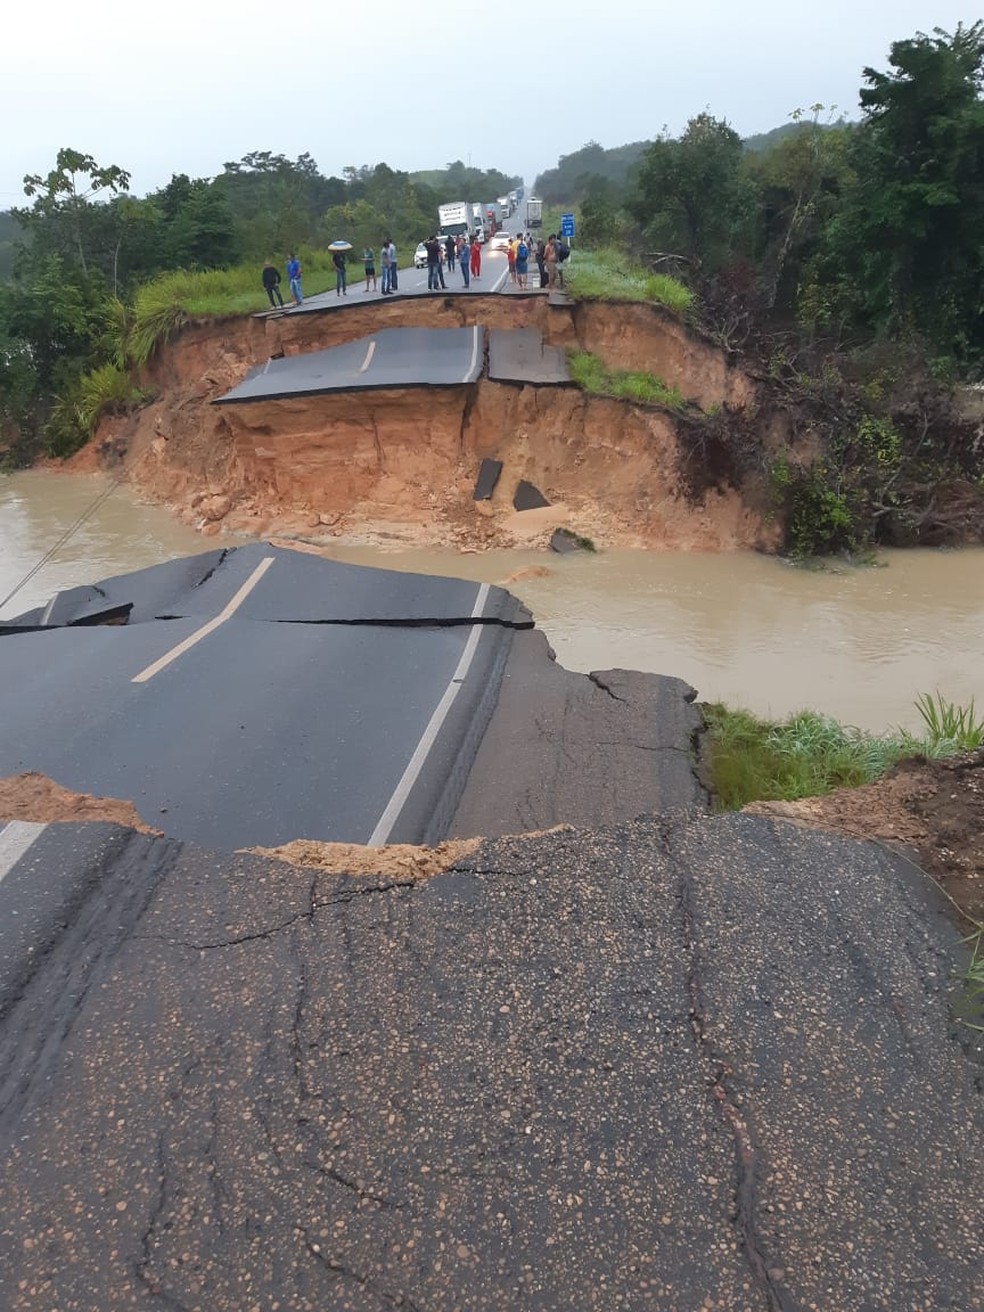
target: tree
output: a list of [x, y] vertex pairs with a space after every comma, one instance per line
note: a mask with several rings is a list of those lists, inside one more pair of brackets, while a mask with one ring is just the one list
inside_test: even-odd
[[35, 200], [30, 209], [14, 212], [28, 225], [41, 234], [49, 249], [68, 255], [66, 236], [84, 274], [88, 272], [86, 250], [93, 219], [98, 218], [98, 208], [92, 204], [92, 198], [106, 190], [115, 196], [129, 189], [130, 174], [116, 165], [101, 166], [89, 155], [64, 147], [57, 154], [55, 168], [46, 175], [27, 175], [24, 179], [24, 193]]
[[891, 45], [888, 74], [867, 67], [860, 96], [865, 118], [851, 138], [850, 162], [856, 180], [816, 260], [808, 309], [821, 319], [840, 318], [868, 331], [922, 335], [940, 353], [968, 362], [984, 355], [984, 330], [980, 313], [984, 300], [984, 109], [981, 94], [984, 71], [984, 23], [978, 22], [951, 35], [940, 30]]
[[851, 130], [843, 124], [831, 126], [819, 120], [826, 106], [814, 103], [807, 116], [799, 109], [790, 116], [796, 131], [782, 134], [777, 130], [771, 145], [752, 155], [745, 142], [747, 164], [758, 181], [761, 198], [761, 248], [759, 254], [763, 266], [764, 303], [771, 310], [781, 297], [784, 280], [786, 303], [795, 302], [799, 272], [817, 244], [828, 222], [836, 213], [852, 179], [847, 157]]
[[752, 212], [752, 190], [750, 177], [744, 166], [741, 138], [728, 124], [703, 113], [690, 120], [681, 138], [660, 137], [645, 150], [634, 195], [629, 199], [628, 208], [641, 225], [649, 239], [681, 255], [706, 274], [714, 271], [740, 246]]

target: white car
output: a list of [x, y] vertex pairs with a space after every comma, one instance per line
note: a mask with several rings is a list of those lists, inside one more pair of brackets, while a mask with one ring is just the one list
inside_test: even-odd
[[428, 261], [428, 256], [425, 243], [421, 241], [416, 248], [414, 256], [414, 268], [419, 269], [427, 267]]
[[493, 235], [489, 247], [490, 251], [506, 251], [509, 246], [511, 238], [509, 233], [504, 230], [500, 230]]

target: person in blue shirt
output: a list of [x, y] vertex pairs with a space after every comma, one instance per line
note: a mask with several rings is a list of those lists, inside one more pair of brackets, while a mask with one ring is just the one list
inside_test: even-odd
[[295, 305], [301, 305], [303, 300], [301, 285], [301, 266], [299, 261], [292, 252], [288, 258], [286, 269], [291, 295]]

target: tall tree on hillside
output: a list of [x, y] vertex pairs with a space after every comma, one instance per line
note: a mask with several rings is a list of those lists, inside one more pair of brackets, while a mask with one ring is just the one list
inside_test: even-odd
[[798, 109], [790, 116], [799, 130], [775, 137], [773, 144], [757, 154], [750, 154], [745, 143], [748, 166], [758, 181], [761, 195], [761, 243], [760, 258], [765, 305], [772, 309], [780, 299], [787, 305], [794, 302], [800, 271], [815, 249], [829, 221], [836, 214], [852, 180], [848, 156], [851, 129], [843, 124], [832, 126], [820, 120], [826, 106], [814, 104], [807, 115]]
[[704, 112], [691, 119], [679, 140], [663, 135], [646, 148], [634, 193], [627, 206], [644, 230], [648, 239], [674, 254], [683, 256], [704, 273], [713, 272], [740, 247], [752, 208], [752, 190], [749, 175], [744, 166], [741, 138], [728, 124]]
[[860, 98], [865, 117], [852, 138], [851, 162], [857, 180], [817, 260], [808, 308], [818, 318], [847, 317], [866, 329], [923, 335], [940, 353], [967, 360], [984, 355], [984, 240], [984, 100], [984, 23], [978, 22], [951, 35], [939, 30], [891, 45], [888, 73], [866, 68]]
[[31, 229], [34, 243], [50, 253], [77, 260], [84, 274], [88, 272], [88, 251], [90, 237], [101, 216], [93, 198], [104, 192], [114, 196], [129, 190], [130, 174], [116, 165], [101, 166], [89, 155], [64, 147], [57, 154], [55, 168], [46, 175], [27, 175], [24, 179], [24, 193], [34, 201], [32, 207], [14, 211], [19, 220]]

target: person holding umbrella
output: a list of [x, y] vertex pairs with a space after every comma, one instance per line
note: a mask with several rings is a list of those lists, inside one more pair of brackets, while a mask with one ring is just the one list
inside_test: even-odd
[[347, 277], [345, 253], [352, 249], [351, 243], [339, 239], [329, 244], [329, 249], [332, 254], [332, 262], [336, 270], [336, 296], [347, 295]]

